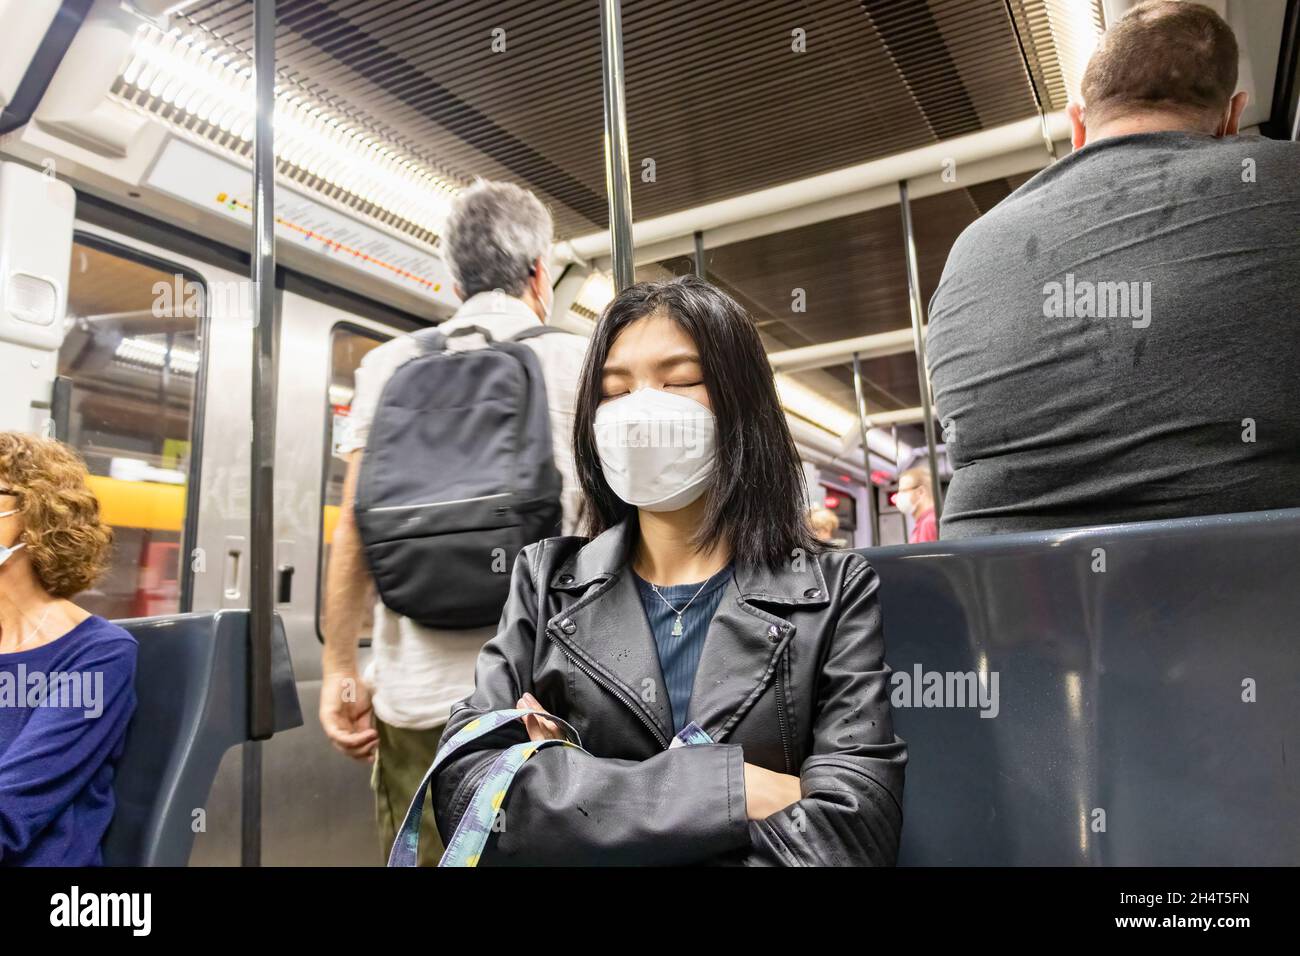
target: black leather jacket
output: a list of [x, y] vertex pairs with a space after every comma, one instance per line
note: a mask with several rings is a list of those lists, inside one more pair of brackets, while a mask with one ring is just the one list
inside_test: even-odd
[[[891, 865], [898, 854], [906, 747], [892, 729], [876, 575], [862, 556], [847, 551], [804, 556], [778, 571], [738, 567], [710, 624], [688, 712], [718, 743], [667, 749], [674, 732], [654, 640], [626, 560], [635, 532], [634, 517], [592, 540], [570, 537], [546, 539], [520, 552], [498, 634], [484, 647], [477, 664], [475, 692], [453, 708], [444, 740], [484, 712], [512, 708], [525, 690], [576, 728], [588, 753], [562, 746], [540, 750], [519, 770], [481, 864], [573, 865], [596, 864]], [[444, 841], [450, 837], [475, 788], [501, 749], [528, 737], [517, 721], [474, 742], [439, 769], [433, 783], [435, 813]], [[800, 776], [802, 800], [762, 821], [747, 821], [742, 763]]]

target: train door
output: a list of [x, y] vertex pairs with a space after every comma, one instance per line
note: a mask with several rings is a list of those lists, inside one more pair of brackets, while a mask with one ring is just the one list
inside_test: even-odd
[[[262, 813], [263, 861], [269, 865], [360, 865], [381, 863], [369, 782], [370, 768], [333, 750], [316, 719], [320, 690], [324, 577], [332, 533], [338, 515], [346, 464], [337, 450], [348, 427], [356, 370], [364, 355], [403, 329], [359, 314], [345, 303], [330, 304], [291, 277], [280, 301], [281, 332], [277, 404], [275, 520], [276, 609], [286, 628], [305, 724], [264, 744]], [[369, 631], [362, 631], [361, 667], [368, 658]]]
[[[90, 610], [114, 618], [247, 607], [247, 563], [251, 328], [246, 279], [238, 273], [151, 242], [141, 236], [167, 241], [166, 234], [91, 206], [75, 225], [69, 283], [67, 331], [60, 349], [51, 418], [56, 436], [74, 446], [85, 457], [106, 522], [114, 529], [115, 545], [111, 570], [97, 586], [77, 599]], [[240, 840], [240, 752], [229, 752], [205, 806], [193, 808], [197, 837], [193, 861], [238, 863]]]
[[[69, 331], [59, 354], [59, 374], [51, 416], [56, 433], [84, 455], [117, 544], [111, 571], [96, 589], [83, 596], [88, 608], [111, 618], [248, 606], [251, 295], [246, 276], [139, 238], [167, 239], [144, 228], [129, 234], [96, 222], [77, 221], [69, 291]], [[262, 745], [262, 861], [270, 866], [379, 863], [368, 768], [333, 751], [315, 719], [320, 685], [321, 586], [346, 468], [336, 450], [350, 411], [355, 371], [366, 352], [412, 326], [409, 318], [358, 304], [345, 295], [282, 274], [277, 298], [281, 327], [278, 375], [276, 477], [276, 609], [286, 628], [305, 724]], [[240, 864], [244, 750], [227, 752], [204, 808], [195, 808], [197, 832], [192, 865]], [[364, 667], [370, 635], [364, 633], [361, 663]]]

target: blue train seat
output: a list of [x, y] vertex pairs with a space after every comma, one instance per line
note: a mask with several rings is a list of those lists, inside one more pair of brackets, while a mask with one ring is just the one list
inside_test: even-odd
[[1300, 863], [1300, 508], [1043, 533], [1007, 535], [862, 550], [882, 579], [881, 597], [892, 692], [896, 730], [909, 744], [900, 863], [917, 865], [1256, 865]]
[[[136, 686], [138, 703], [115, 779], [116, 810], [103, 847], [105, 865], [185, 866], [192, 848], [194, 811], [204, 806], [225, 751], [249, 739], [249, 612], [238, 609], [216, 612], [135, 619], [117, 622], [137, 638], [139, 646]], [[276, 733], [302, 725], [303, 721], [283, 626], [277, 616], [272, 649], [272, 687]]]

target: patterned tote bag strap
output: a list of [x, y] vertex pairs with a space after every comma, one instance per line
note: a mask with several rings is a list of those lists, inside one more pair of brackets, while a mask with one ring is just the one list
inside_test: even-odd
[[[488, 809], [498, 793], [501, 801], [518, 770], [533, 753], [545, 746], [563, 745], [581, 747], [580, 739], [574, 728], [562, 719], [548, 714], [547, 718], [562, 726], [567, 736], [566, 740], [529, 741], [508, 747], [496, 760], [477, 790], [449, 843], [439, 866], [475, 865], [492, 829], [495, 809]], [[487, 713], [463, 727], [440, 747], [432, 764], [419, 785], [392, 847], [388, 863], [389, 867], [413, 867], [417, 865], [419, 838], [425, 798], [433, 775], [446, 760], [469, 743], [511, 722], [538, 713], [527, 709], [509, 709]]]

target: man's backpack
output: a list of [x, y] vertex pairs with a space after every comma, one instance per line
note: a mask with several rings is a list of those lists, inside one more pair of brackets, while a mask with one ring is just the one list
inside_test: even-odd
[[385, 606], [428, 627], [465, 628], [496, 624], [506, 601], [515, 557], [525, 545], [559, 533], [561, 478], [555, 464], [546, 390], [538, 357], [522, 340], [558, 330], [539, 325], [499, 342], [477, 325], [458, 328], [450, 336], [482, 334], [487, 347], [461, 351], [447, 350], [448, 335], [431, 328], [415, 333], [422, 353], [399, 367], [382, 391], [363, 458], [354, 511], [369, 568]]

